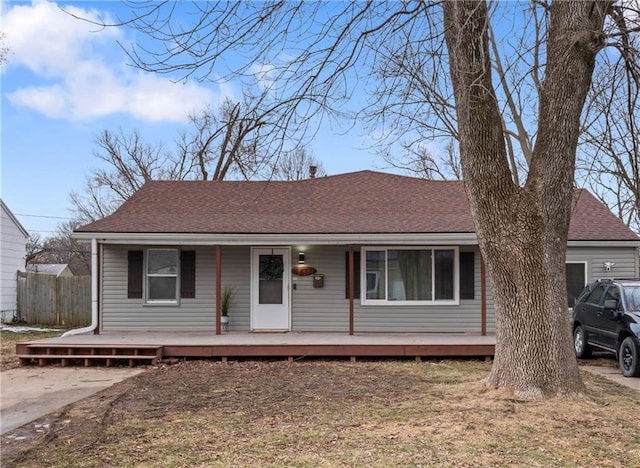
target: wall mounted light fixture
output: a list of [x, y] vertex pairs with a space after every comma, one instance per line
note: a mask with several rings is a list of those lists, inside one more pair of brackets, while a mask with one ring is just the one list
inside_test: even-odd
[[303, 252], [299, 252], [298, 255], [298, 264], [304, 264], [305, 262], [305, 253]]
[[605, 271], [611, 271], [615, 265], [615, 263], [613, 262], [604, 262], [604, 264], [603, 266]]

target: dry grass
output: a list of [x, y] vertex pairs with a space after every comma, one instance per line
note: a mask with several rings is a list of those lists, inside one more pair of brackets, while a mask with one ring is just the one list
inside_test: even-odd
[[31, 341], [53, 337], [57, 337], [63, 334], [67, 330], [43, 331], [37, 331], [31, 330], [18, 333], [12, 331], [0, 330], [0, 370], [6, 370], [20, 366], [19, 359], [15, 356], [16, 350], [16, 343], [27, 341]]
[[513, 400], [503, 393], [488, 390], [477, 383], [489, 370], [490, 363], [475, 361], [370, 361], [318, 361], [288, 362], [259, 361], [222, 363], [209, 361], [193, 361], [154, 368], [37, 422], [43, 433], [34, 432], [34, 423], [2, 437], [3, 466], [170, 467], [195, 466], [302, 467], [487, 466], [640, 466], [640, 392], [619, 386], [599, 377], [583, 374], [589, 393], [579, 398], [526, 403]]

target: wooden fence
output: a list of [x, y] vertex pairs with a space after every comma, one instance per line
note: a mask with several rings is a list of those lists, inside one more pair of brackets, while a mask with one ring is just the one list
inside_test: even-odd
[[70, 328], [86, 326], [91, 322], [91, 276], [58, 277], [54, 275], [18, 272], [18, 278], [17, 305], [19, 318], [30, 324], [34, 324]]

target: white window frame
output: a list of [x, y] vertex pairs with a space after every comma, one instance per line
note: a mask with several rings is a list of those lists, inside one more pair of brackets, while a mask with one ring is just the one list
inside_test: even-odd
[[[361, 256], [360, 260], [361, 266], [361, 305], [400, 306], [444, 305], [460, 305], [459, 266], [459, 248], [456, 246], [364, 246], [361, 249]], [[408, 300], [387, 300], [389, 275], [388, 272], [388, 257], [387, 252], [390, 250], [428, 250], [432, 252], [431, 259], [431, 283], [432, 298], [435, 294], [435, 251], [442, 250], [455, 252], [454, 253], [453, 286], [454, 290], [453, 299], [441, 300], [416, 301]], [[367, 299], [367, 267], [366, 263], [368, 251], [385, 251], [385, 283], [384, 287], [385, 295], [385, 299]]]
[[[164, 247], [159, 248], [155, 247], [147, 248], [145, 252], [144, 271], [144, 290], [145, 304], [152, 305], [179, 305], [180, 297], [180, 249]], [[149, 266], [148, 264], [151, 251], [173, 251], [176, 255], [176, 270], [175, 274], [164, 273], [162, 274], [149, 274]], [[149, 282], [149, 278], [153, 278], [156, 277], [165, 277], [176, 278], [176, 284], [175, 299], [151, 299], [149, 296], [150, 291]]]

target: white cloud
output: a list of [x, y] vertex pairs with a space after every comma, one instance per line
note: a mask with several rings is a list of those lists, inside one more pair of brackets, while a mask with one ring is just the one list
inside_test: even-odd
[[115, 41], [123, 39], [123, 32], [115, 28], [101, 29], [91, 23], [74, 18], [68, 13], [94, 21], [109, 20], [108, 15], [92, 9], [84, 9], [73, 6], [64, 6], [66, 13], [53, 2], [35, 1], [29, 5], [8, 5], [4, 12], [2, 29], [6, 32], [6, 44], [10, 51], [3, 79], [6, 85], [11, 83], [11, 75], [22, 68], [30, 71], [29, 85], [14, 84], [6, 87], [15, 89], [6, 95], [13, 105], [28, 107], [49, 117], [73, 120], [83, 120], [124, 113], [146, 121], [185, 121], [188, 113], [220, 99], [212, 90], [194, 83], [180, 84], [158, 76], [135, 71], [124, 63], [124, 55]]
[[266, 91], [273, 92], [275, 89], [276, 85], [275, 66], [272, 64], [254, 64], [250, 67], [250, 71], [255, 77], [258, 85]]

